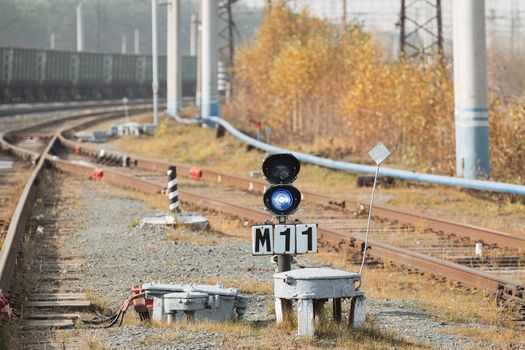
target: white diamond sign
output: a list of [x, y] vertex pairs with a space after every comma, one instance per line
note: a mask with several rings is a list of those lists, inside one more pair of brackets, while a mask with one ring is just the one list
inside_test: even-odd
[[375, 161], [377, 165], [380, 165], [383, 161], [389, 157], [390, 153], [390, 152], [380, 141], [374, 148], [369, 151], [369, 154], [371, 158]]

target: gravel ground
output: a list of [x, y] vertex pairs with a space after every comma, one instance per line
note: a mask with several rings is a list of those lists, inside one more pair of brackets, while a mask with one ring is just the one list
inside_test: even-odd
[[[108, 191], [105, 183], [97, 182], [83, 182], [78, 206], [70, 210], [83, 224], [83, 228], [77, 231], [66, 243], [65, 250], [84, 252], [86, 259], [81, 284], [104, 296], [112, 308], [116, 309], [129, 294], [130, 286], [147, 282], [170, 282], [185, 283], [212, 277], [229, 281], [250, 279], [270, 282], [275, 266], [269, 262], [269, 258], [253, 257], [250, 253], [249, 241], [217, 234], [212, 236], [215, 243], [201, 244], [185, 241], [173, 241], [166, 238], [167, 229], [162, 227], [137, 227], [138, 219], [156, 212], [140, 201], [114, 195], [114, 190]], [[231, 347], [231, 336], [227, 333], [152, 327], [152, 326], [129, 325], [121, 328], [81, 331], [83, 339], [92, 339], [110, 349], [217, 349]], [[369, 314], [373, 316], [378, 327], [438, 349], [454, 349], [475, 346], [482, 347], [487, 344], [473, 344], [469, 339], [461, 339], [450, 335], [445, 332], [458, 325], [445, 323], [434, 319], [420, 308], [417, 303], [409, 301], [369, 300]], [[245, 322], [253, 324], [270, 324], [274, 318], [269, 312], [272, 301], [271, 295], [251, 295]], [[300, 265], [313, 266], [317, 264], [302, 257], [299, 261]], [[196, 239], [203, 236], [194, 232]], [[295, 337], [289, 335], [291, 344]]]

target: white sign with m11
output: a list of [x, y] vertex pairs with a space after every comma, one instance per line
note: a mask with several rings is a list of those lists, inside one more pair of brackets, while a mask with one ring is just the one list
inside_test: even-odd
[[317, 253], [317, 224], [292, 224], [290, 225], [280, 224], [278, 225], [260, 225], [252, 226], [252, 254], [257, 255], [299, 254], [306, 253]]

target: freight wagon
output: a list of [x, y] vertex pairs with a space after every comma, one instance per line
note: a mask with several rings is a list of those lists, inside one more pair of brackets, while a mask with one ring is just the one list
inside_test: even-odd
[[[11, 48], [0, 48], [0, 103], [18, 102], [51, 101], [87, 100], [97, 99], [140, 98], [151, 96], [152, 66], [152, 57], [145, 55], [117, 54], [73, 52], [50, 50]], [[196, 86], [196, 58], [192, 56], [183, 56], [182, 61], [182, 92], [184, 97], [194, 97]], [[161, 96], [165, 96], [166, 86], [166, 56], [159, 56], [159, 92]]]

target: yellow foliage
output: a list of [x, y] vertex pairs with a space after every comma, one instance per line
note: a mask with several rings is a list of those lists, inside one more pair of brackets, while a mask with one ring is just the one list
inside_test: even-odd
[[[341, 144], [335, 140], [342, 140], [345, 145], [344, 157], [368, 161], [366, 153], [380, 139], [394, 151], [390, 163], [407, 169], [452, 175], [454, 171], [455, 154], [453, 84], [451, 66], [441, 59], [422, 61], [404, 59], [392, 62], [385, 61], [383, 51], [358, 24], [336, 25], [310, 16], [306, 10], [296, 14], [282, 1], [275, 4], [267, 11], [254, 42], [245, 43], [237, 52], [235, 60], [235, 82], [236, 99], [228, 109], [248, 128], [248, 118], [257, 119], [273, 129], [272, 138], [281, 140], [280, 145], [291, 144], [296, 149], [305, 144], [319, 144], [318, 140], [327, 140], [331, 144]], [[519, 166], [509, 165], [509, 159], [519, 163], [522, 169], [525, 164], [524, 109], [518, 104], [512, 107], [492, 102], [490, 108], [491, 115], [503, 113], [510, 116], [504, 122], [499, 118], [491, 117], [491, 131], [493, 175], [501, 180], [523, 181]], [[519, 154], [513, 151], [518, 146], [523, 151]]]

